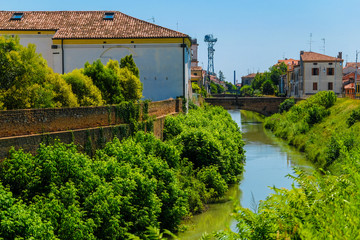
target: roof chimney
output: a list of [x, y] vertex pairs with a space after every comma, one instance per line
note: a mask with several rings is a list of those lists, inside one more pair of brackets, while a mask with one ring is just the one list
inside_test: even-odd
[[303, 55], [304, 53], [304, 51], [300, 51], [300, 55]]
[[342, 52], [339, 52], [338, 54], [338, 58], [341, 59], [342, 59]]

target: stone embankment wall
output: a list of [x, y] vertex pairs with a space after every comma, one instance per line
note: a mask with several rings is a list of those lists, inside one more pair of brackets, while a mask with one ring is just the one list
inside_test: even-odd
[[[16, 149], [21, 148], [25, 151], [34, 153], [41, 142], [48, 142], [57, 139], [66, 143], [74, 142], [83, 148], [90, 144], [92, 149], [100, 147], [115, 136], [121, 138], [129, 133], [129, 126], [121, 121], [117, 116], [117, 106], [103, 106], [99, 107], [88, 107], [68, 108], [46, 109], [13, 110], [7, 111], [0, 111], [0, 160], [8, 156], [8, 152], [12, 146], [16, 146]], [[148, 106], [148, 115], [155, 117], [153, 132], [157, 137], [162, 138], [162, 131], [164, 124], [164, 120], [166, 116], [176, 114], [182, 111], [182, 99], [170, 100], [155, 102], [150, 102]], [[140, 111], [142, 110], [142, 106], [140, 106]]]

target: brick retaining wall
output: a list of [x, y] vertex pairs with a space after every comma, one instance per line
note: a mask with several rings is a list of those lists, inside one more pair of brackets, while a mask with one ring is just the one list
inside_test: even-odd
[[[35, 153], [41, 142], [51, 141], [58, 139], [65, 143], [69, 143], [73, 142], [83, 149], [90, 139], [91, 147], [94, 150], [115, 137], [121, 138], [125, 136], [129, 125], [116, 123], [115, 114], [115, 106], [106, 106], [104, 107], [90, 107], [50, 109], [13, 110], [9, 111], [0, 111], [0, 159], [6, 158], [10, 149], [13, 145], [17, 149], [21, 148], [26, 152]], [[154, 123], [153, 131], [156, 136], [162, 140], [165, 117], [169, 115], [175, 115], [182, 111], [182, 99], [172, 99], [163, 101], [149, 103], [149, 115], [156, 117]]]
[[[0, 138], [4, 137], [24, 135], [71, 130], [90, 128], [113, 125], [122, 123], [115, 119], [116, 113], [116, 106], [102, 106], [98, 107], [89, 107], [67, 108], [39, 109], [18, 110], [0, 111]], [[149, 102], [149, 116], [161, 116], [181, 111], [182, 102], [181, 99], [173, 99], [156, 102]]]

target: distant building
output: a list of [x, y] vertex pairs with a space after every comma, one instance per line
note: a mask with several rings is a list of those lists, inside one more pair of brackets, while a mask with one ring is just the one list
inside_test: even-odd
[[[345, 96], [351, 98], [355, 98], [355, 72], [351, 72], [343, 76], [342, 81], [343, 79], [343, 85]], [[357, 95], [360, 91], [360, 74], [357, 74], [356, 78], [358, 79], [356, 81]]]
[[196, 66], [192, 67], [191, 68], [191, 83], [196, 82], [200, 88], [203, 86], [205, 86], [205, 71], [203, 71], [202, 67]]
[[252, 82], [256, 75], [256, 73], [252, 73], [245, 76], [243, 76], [241, 77], [242, 81], [241, 85], [243, 86], [247, 85], [251, 85]]
[[197, 43], [197, 39], [195, 38], [193, 39], [191, 39], [191, 67], [198, 67], [198, 48], [199, 44]]
[[188, 97], [189, 92], [191, 56], [190, 48], [191, 44], [190, 37], [185, 34], [134, 18], [117, 11], [20, 11], [16, 12], [10, 11], [0, 11], [0, 35], [19, 35], [22, 46], [31, 43], [37, 45], [37, 50], [47, 61], [49, 66], [57, 73], [65, 73], [77, 68], [83, 68], [86, 62], [92, 62], [99, 59], [105, 64], [111, 59], [119, 60], [127, 55], [132, 54], [135, 62], [140, 71], [140, 79], [144, 86], [143, 94], [146, 99], [161, 100], [181, 96]]
[[293, 73], [295, 66], [298, 66], [299, 62], [299, 60], [296, 60], [291, 58], [289, 59], [285, 58], [284, 60], [278, 60], [278, 64], [285, 63], [287, 66], [287, 72], [285, 78], [282, 79], [283, 83], [283, 90], [282, 92], [287, 94], [289, 96], [290, 94], [291, 84], [291, 77]]
[[343, 64], [342, 53], [340, 52], [336, 58], [334, 57], [321, 54], [313, 52], [308, 52], [300, 51], [300, 61], [299, 65], [294, 67], [294, 74], [292, 74], [291, 85], [291, 96], [302, 97], [307, 97], [311, 95], [316, 94], [317, 92], [326, 90], [333, 91], [338, 95], [342, 93], [342, 88]]
[[356, 67], [356, 63], [354, 62], [347, 62], [346, 65], [343, 70], [343, 75], [345, 75], [349, 73], [354, 73], [356, 68], [358, 73], [359, 75], [360, 73], [360, 68], [359, 70], [360, 64], [360, 63], [357, 63], [357, 69]]

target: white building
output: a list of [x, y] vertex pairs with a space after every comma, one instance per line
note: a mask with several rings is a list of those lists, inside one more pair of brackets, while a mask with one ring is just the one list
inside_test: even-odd
[[297, 97], [308, 97], [315, 94], [320, 91], [334, 91], [338, 95], [342, 93], [343, 60], [340, 52], [337, 58], [313, 52], [307, 52], [301, 51], [299, 65], [294, 67], [294, 71], [290, 80], [291, 84], [291, 95]]
[[105, 64], [111, 59], [118, 60], [131, 53], [140, 71], [140, 79], [144, 86], [143, 95], [145, 99], [160, 100], [182, 96], [187, 97], [190, 79], [191, 51], [190, 53], [191, 41], [188, 35], [137, 19], [119, 12], [99, 11], [21, 11], [17, 12], [7, 11], [0, 11], [0, 35], [19, 35], [22, 46], [31, 43], [37, 45], [37, 50], [47, 61], [49, 66], [57, 73], [65, 73], [77, 68], [83, 68], [86, 62], [91, 63], [99, 58]]

